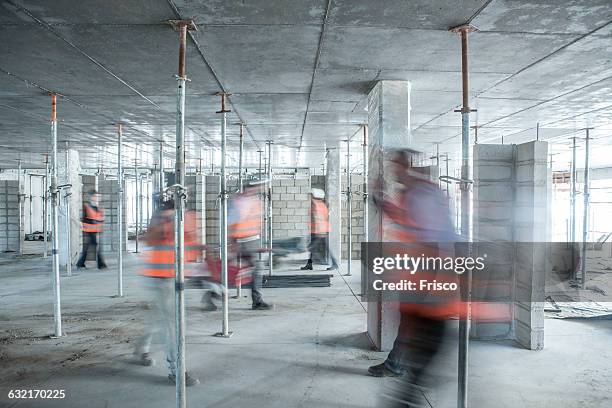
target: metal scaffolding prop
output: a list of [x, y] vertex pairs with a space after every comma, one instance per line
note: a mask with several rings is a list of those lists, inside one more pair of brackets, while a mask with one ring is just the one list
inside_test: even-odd
[[47, 259], [48, 253], [48, 246], [49, 222], [48, 217], [49, 187], [49, 164], [48, 155], [45, 155], [45, 173], [44, 180], [43, 203], [43, 222], [44, 244], [44, 248], [43, 257]]
[[[67, 249], [66, 272], [66, 276], [71, 277], [72, 275], [72, 245], [71, 238], [71, 212], [70, 200], [72, 193], [70, 190], [71, 184], [66, 190], [64, 196], [65, 201], [66, 221], [66, 232], [67, 240], [66, 238]], [[67, 183], [69, 180], [69, 176], [70, 172], [69, 167], [70, 161], [69, 157], [70, 157], [68, 146], [66, 146], [65, 153], [65, 178]]]
[[[239, 139], [239, 157], [238, 180], [238, 193], [241, 194], [243, 193], [243, 176], [242, 172], [243, 170], [243, 160], [244, 138], [244, 123], [239, 123], [240, 128]], [[236, 289], [236, 297], [241, 299], [242, 293], [242, 289], [241, 278], [237, 276]], [[242, 258], [239, 253], [238, 260], [238, 268], [241, 269], [242, 265]]]
[[164, 187], [165, 183], [164, 162], [164, 152], [163, 141], [160, 141], [159, 150], [159, 177], [158, 192], [157, 190], [158, 197], [156, 207], [160, 205], [163, 198]]
[[[462, 118], [462, 158], [460, 188], [461, 192], [461, 234], [466, 242], [471, 242], [471, 213], [470, 209], [471, 201], [470, 136], [470, 119], [469, 94], [468, 42], [468, 34], [477, 30], [473, 26], [466, 24], [451, 29], [451, 31], [459, 34], [461, 38], [462, 91], [462, 106], [460, 110]], [[458, 408], [467, 408], [468, 378], [468, 361], [470, 318], [470, 304], [472, 280], [472, 271], [469, 270], [460, 277], [461, 296], [466, 308], [465, 318], [461, 318], [459, 322], [458, 378], [458, 387], [457, 404]], [[467, 250], [471, 252], [469, 245]]]
[[227, 113], [231, 111], [226, 108], [226, 99], [230, 94], [223, 92], [217, 93], [221, 98], [221, 108], [217, 113], [221, 114], [221, 166], [220, 189], [220, 246], [221, 268], [221, 276], [223, 289], [222, 300], [222, 332], [215, 334], [220, 337], [231, 337], [232, 333], [229, 330], [229, 314], [228, 271], [228, 255], [227, 251], [228, 247], [228, 232], [227, 217], [228, 203], [227, 180], [226, 155], [227, 149]]
[[185, 245], [184, 241], [185, 183], [185, 152], [184, 148], [185, 112], [185, 89], [187, 80], [185, 66], [187, 29], [196, 30], [195, 23], [191, 20], [171, 20], [170, 24], [179, 31], [179, 59], [177, 81], [177, 104], [175, 178], [174, 195], [175, 217], [175, 308], [177, 353], [176, 372], [176, 404], [178, 408], [186, 408], [186, 389], [185, 342], [185, 310], [184, 287], [184, 253]]
[[118, 153], [117, 170], [117, 203], [118, 207], [117, 211], [118, 221], [118, 244], [117, 257], [118, 261], [117, 266], [117, 297], [123, 297], [123, 241], [124, 237], [123, 226], [123, 179], [122, 156], [122, 123], [117, 123], [117, 149]]
[[135, 175], [135, 253], [139, 253], [139, 240], [140, 218], [141, 209], [140, 194], [140, 179], [138, 165], [138, 148], [136, 147], [134, 163]]
[[53, 284], [54, 300], [54, 337], [62, 337], [61, 297], [59, 261], [59, 227], [58, 208], [59, 204], [58, 195], [59, 191], [58, 186], [58, 172], [57, 129], [57, 94], [51, 93], [52, 103], [51, 125], [52, 147], [52, 174], [51, 178], [50, 191], [52, 206], [52, 254], [53, 276], [52, 280]]
[[268, 239], [267, 243], [268, 247], [268, 273], [271, 277], [273, 274], [273, 239], [272, 216], [273, 216], [272, 203], [272, 141], [267, 141], [268, 151], [268, 180], [267, 203], [267, 235]]
[[[576, 169], [576, 139], [575, 135], [572, 139], [572, 143], [571, 180], [570, 205], [570, 243], [573, 247], [576, 240], [576, 207], [577, 185], [576, 176], [577, 178]], [[571, 252], [572, 260], [572, 265], [576, 264], [575, 254], [573, 248]], [[573, 272], [572, 273], [574, 279], [577, 279], [576, 272], [576, 268], [572, 268]]]
[[346, 167], [346, 180], [347, 184], [346, 191], [347, 219], [347, 272], [344, 276], [351, 276], [352, 274], [351, 266], [352, 240], [352, 197], [351, 180], [350, 157], [350, 138], [346, 140], [347, 144]]
[[581, 285], [582, 289], [586, 289], [587, 246], [589, 223], [589, 202], [590, 196], [589, 187], [590, 179], [589, 181], [590, 174], [589, 165], [590, 143], [590, 128], [586, 128], [585, 147], [584, 177], [583, 198], [584, 199], [583, 206], [583, 231], [581, 255]]

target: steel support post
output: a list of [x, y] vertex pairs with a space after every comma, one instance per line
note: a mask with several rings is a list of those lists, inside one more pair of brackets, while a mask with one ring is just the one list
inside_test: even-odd
[[272, 211], [272, 176], [273, 178], [272, 169], [272, 141], [267, 141], [268, 149], [268, 180], [267, 203], [267, 212], [268, 216], [267, 219], [268, 253], [268, 272], [271, 277], [273, 274], [273, 244]]
[[23, 213], [22, 206], [23, 202], [22, 185], [22, 166], [20, 158], [18, 161], [18, 187], [17, 191], [18, 207], [18, 251], [19, 255], [23, 255], [23, 242], [24, 238], [21, 232], [21, 228], [23, 224]]
[[[572, 259], [572, 265], [576, 265], [575, 253], [573, 248], [576, 242], [576, 205], [577, 187], [576, 160], [576, 137], [572, 137], [572, 148], [571, 175], [570, 209], [570, 245], [572, 245], [572, 249], [571, 253]], [[572, 268], [573, 279], [577, 279], [576, 272], [576, 268]]]
[[589, 172], [590, 136], [590, 128], [586, 128], [585, 146], [584, 172], [583, 205], [583, 226], [581, 258], [581, 285], [582, 289], [586, 289], [586, 278], [587, 256], [587, 246], [589, 223], [589, 198], [590, 193], [589, 190], [590, 176]]
[[[72, 256], [71, 233], [71, 223], [70, 206], [70, 202], [71, 192], [67, 192], [65, 196], [65, 200], [66, 220], [67, 252], [66, 275], [70, 278], [72, 275]], [[69, 184], [69, 177], [70, 173], [69, 166], [70, 163], [69, 156], [70, 158], [68, 146], [66, 146], [65, 153], [65, 179], [67, 184]]]
[[195, 22], [188, 20], [171, 21], [171, 23], [179, 32], [179, 59], [177, 80], [176, 129], [175, 183], [174, 190], [175, 223], [175, 312], [177, 353], [176, 370], [176, 408], [186, 408], [186, 399], [185, 330], [184, 268], [184, 251], [185, 247], [184, 236], [184, 216], [185, 196], [184, 192], [185, 178], [185, 151], [184, 140], [185, 118], [185, 97], [187, 77], [186, 76], [185, 62], [187, 29], [195, 29]]
[[436, 170], [437, 168], [436, 174], [438, 183], [438, 187], [441, 188], [440, 171], [440, 160], [439, 143], [436, 143]]
[[[239, 145], [239, 157], [238, 180], [238, 190], [239, 194], [243, 194], [243, 175], [242, 173], [243, 163], [244, 135], [243, 134], [244, 128], [244, 124], [240, 122]], [[240, 298], [242, 294], [242, 289], [241, 280], [238, 276], [236, 284], [236, 297]], [[238, 261], [238, 266], [240, 270], [242, 266], [242, 259], [241, 254], [239, 254]]]
[[139, 237], [140, 221], [139, 223], [141, 207], [140, 196], [140, 186], [139, 182], [140, 180], [139, 176], [138, 161], [138, 148], [136, 148], [135, 155], [134, 163], [135, 177], [135, 253], [139, 253]]
[[352, 252], [352, 199], [351, 180], [350, 157], [350, 139], [347, 139], [346, 171], [346, 180], [347, 184], [346, 191], [347, 219], [347, 272], [344, 276], [351, 276], [352, 274], [351, 262], [352, 258], [351, 254]]
[[[261, 222], [260, 229], [260, 248], [264, 248], [265, 223], [265, 217], [264, 213], [265, 207], [265, 195], [262, 189], [263, 172], [262, 163], [262, 157], [263, 151], [258, 149], [258, 160], [259, 158], [258, 167], [258, 176], [259, 186], [258, 190], [260, 191], [260, 218]], [[260, 250], [258, 258], [260, 262], [262, 259], [262, 252]]]
[[43, 198], [43, 222], [44, 244], [44, 248], [43, 257], [47, 259], [48, 253], [48, 245], [49, 223], [48, 216], [49, 178], [49, 166], [48, 155], [45, 155], [45, 170]]
[[163, 142], [160, 141], [159, 152], [159, 180], [158, 203], [157, 205], [161, 204], [161, 203], [163, 196], [164, 188], [165, 184], [164, 161], [164, 155]]
[[227, 173], [226, 164], [227, 142], [226, 128], [227, 126], [227, 113], [231, 111], [226, 108], [226, 97], [230, 95], [224, 92], [217, 94], [221, 96], [221, 110], [216, 112], [221, 114], [221, 156], [220, 199], [220, 245], [221, 267], [221, 276], [223, 289], [222, 304], [222, 331], [217, 335], [221, 337], [230, 337], [231, 333], [229, 330], [229, 296], [228, 289], [229, 285], [228, 278], [228, 256], [227, 252], [228, 246], [227, 204], [228, 199], [227, 188]]
[[369, 222], [368, 199], [368, 188], [369, 166], [368, 138], [368, 125], [364, 124], [363, 127], [363, 192], [363, 215], [364, 235], [363, 242], [367, 243], [369, 240]]
[[118, 230], [117, 271], [117, 297], [123, 297], [123, 241], [124, 237], [123, 226], [123, 179], [122, 156], [122, 123], [117, 123], [117, 149], [118, 153], [117, 166], [117, 202]]
[[60, 274], [59, 265], [59, 225], [58, 208], [59, 204], [58, 195], [58, 172], [57, 129], [57, 94], [51, 94], [52, 100], [51, 130], [52, 136], [52, 172], [50, 189], [52, 205], [52, 249], [53, 271], [54, 312], [54, 333], [55, 337], [62, 337], [61, 299]]
[[[468, 25], [462, 25], [450, 30], [460, 35], [461, 41], [462, 85], [462, 107], [460, 111], [462, 118], [462, 154], [461, 177], [461, 233], [468, 246], [466, 257], [471, 254], [471, 193], [470, 182], [471, 178], [470, 157], [470, 131], [469, 82], [468, 53], [468, 33], [475, 31], [475, 27]], [[465, 308], [464, 313], [465, 317], [460, 319], [459, 324], [458, 376], [458, 385], [457, 408], [467, 408], [468, 390], [468, 361], [470, 318], [470, 307], [472, 272], [469, 270], [461, 276], [461, 297]]]

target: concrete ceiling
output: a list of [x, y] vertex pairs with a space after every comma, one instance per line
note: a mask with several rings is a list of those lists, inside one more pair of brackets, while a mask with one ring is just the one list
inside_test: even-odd
[[64, 95], [59, 101], [60, 148], [67, 144], [81, 151], [87, 166], [110, 166], [115, 162], [115, 122], [126, 123], [125, 138], [129, 148], [125, 163], [132, 161], [136, 146], [140, 148], [139, 160], [145, 164], [154, 162], [152, 146], [163, 141], [171, 154], [173, 145], [178, 36], [164, 21], [180, 18], [193, 18], [199, 29], [189, 41], [187, 52], [187, 134], [190, 164], [200, 157], [200, 149], [219, 146], [219, 90], [232, 92], [229, 140], [232, 149], [237, 149], [238, 122], [247, 123], [247, 159], [253, 165], [266, 140], [275, 141], [278, 165], [320, 166], [323, 148], [351, 137], [366, 120], [366, 94], [376, 80], [395, 79], [412, 81], [412, 138], [431, 154], [439, 142], [441, 152], [456, 155], [460, 139], [460, 116], [453, 111], [461, 104], [460, 45], [458, 37], [447, 29], [469, 21], [481, 30], [470, 38], [471, 104], [479, 111], [471, 116], [481, 142], [519, 142], [534, 139], [538, 122], [541, 137], [563, 142], [576, 131], [592, 125], [596, 144], [605, 149], [612, 133], [612, 3], [608, 0], [426, 0], [416, 1], [394, 0], [242, 0], [87, 0], [7, 0], [0, 3], [0, 167], [14, 167], [17, 159], [23, 160], [25, 167], [40, 166], [49, 146], [50, 90]]

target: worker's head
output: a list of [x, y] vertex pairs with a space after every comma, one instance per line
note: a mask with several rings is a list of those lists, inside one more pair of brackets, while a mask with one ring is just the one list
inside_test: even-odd
[[411, 173], [411, 169], [415, 167], [421, 153], [413, 149], [405, 148], [407, 149], [394, 149], [388, 152], [389, 163], [391, 164], [392, 168], [391, 170], [396, 180], [401, 180]]
[[87, 194], [87, 198], [88, 202], [92, 204], [97, 205], [99, 201], [99, 195], [97, 191], [95, 190], [89, 190]]
[[324, 200], [325, 196], [325, 192], [321, 189], [317, 188], [313, 188], [312, 191], [312, 195], [313, 199], [315, 199]]

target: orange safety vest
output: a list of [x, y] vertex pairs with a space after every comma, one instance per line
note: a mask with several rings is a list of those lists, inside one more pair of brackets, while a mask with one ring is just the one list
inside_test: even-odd
[[[175, 278], [175, 249], [174, 210], [164, 210], [153, 220], [148, 232], [146, 240], [147, 245], [143, 251], [144, 265], [142, 273], [144, 276], [160, 278]], [[185, 232], [184, 236], [185, 248], [185, 265], [186, 275], [190, 275], [198, 267], [193, 263], [196, 262], [201, 251], [201, 248], [196, 228], [197, 223], [194, 211], [189, 211], [185, 213]]]
[[234, 222], [229, 225], [229, 237], [235, 239], [241, 239], [259, 236], [261, 229], [261, 212], [260, 203], [256, 195], [250, 194], [243, 194], [236, 197], [233, 208], [236, 217]]
[[102, 224], [104, 220], [104, 215], [103, 210], [98, 207], [97, 211], [93, 206], [87, 203], [83, 207], [83, 212], [82, 231], [90, 233], [98, 233], [102, 232]]
[[318, 235], [322, 235], [330, 233], [329, 218], [329, 212], [328, 208], [323, 200], [317, 199], [313, 199], [311, 206], [311, 222], [310, 226], [312, 234]]

